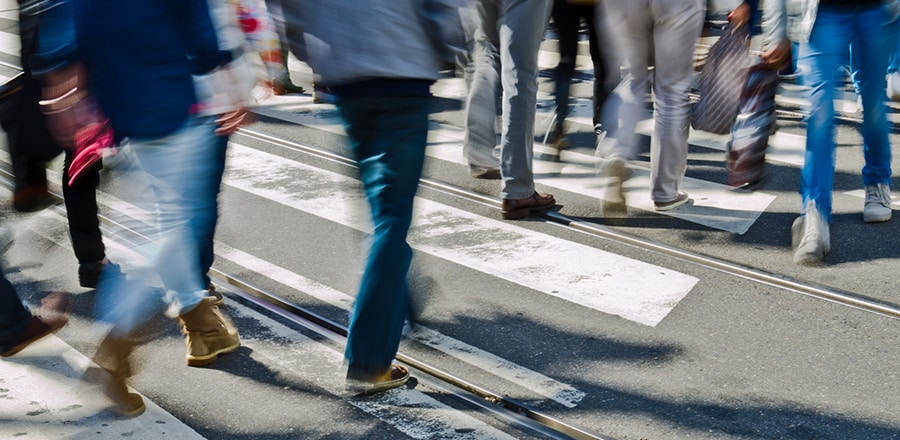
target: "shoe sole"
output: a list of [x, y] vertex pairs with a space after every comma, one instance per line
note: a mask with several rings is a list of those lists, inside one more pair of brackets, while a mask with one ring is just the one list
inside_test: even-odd
[[359, 382], [348, 383], [345, 388], [345, 390], [355, 394], [355, 396], [368, 396], [402, 386], [407, 383], [410, 377], [410, 373], [408, 369], [399, 365], [392, 365], [392, 368], [396, 367], [404, 372], [404, 376], [400, 378], [374, 384]]
[[817, 252], [801, 252], [799, 249], [794, 255], [793, 260], [795, 264], [806, 266], [815, 266], [823, 264], [825, 254]]
[[531, 213], [536, 212], [545, 211], [553, 208], [556, 204], [555, 200], [551, 202], [544, 205], [535, 206], [531, 207], [508, 211], [502, 211], [501, 214], [502, 218], [508, 220], [516, 219], [520, 219], [529, 216]]
[[502, 178], [499, 170], [489, 170], [482, 172], [473, 174], [470, 176], [476, 179], [489, 180], [499, 180]]
[[118, 403], [111, 409], [119, 416], [125, 418], [129, 418], [136, 417], [144, 413], [146, 409], [146, 406], [142, 398], [138, 395], [134, 393], [129, 393], [129, 397], [132, 396], [136, 396], [132, 399], [139, 400], [140, 405], [133, 408], [128, 408], [121, 404], [122, 403]]
[[232, 346], [226, 347], [204, 356], [186, 356], [186, 365], [194, 367], [201, 367], [209, 365], [215, 362], [219, 355], [231, 353], [237, 350], [241, 345], [240, 340]]
[[892, 217], [892, 213], [889, 213], [885, 215], [864, 215], [863, 219], [865, 223], [877, 223], [889, 221]]
[[664, 205], [655, 205], [655, 210], [658, 212], [662, 212], [669, 211], [687, 204], [693, 200], [687, 196], [685, 199], [681, 200], [674, 201]]

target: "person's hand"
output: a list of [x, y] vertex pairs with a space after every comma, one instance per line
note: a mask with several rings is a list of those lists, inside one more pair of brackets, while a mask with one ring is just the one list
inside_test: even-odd
[[84, 109], [78, 104], [87, 94], [86, 90], [87, 84], [85, 71], [81, 63], [73, 63], [45, 74], [41, 77], [42, 83], [42, 95], [39, 103], [42, 112], [46, 118], [47, 128], [52, 138], [61, 146], [68, 149], [73, 149], [75, 140], [75, 133], [80, 125], [78, 112]]
[[220, 136], [227, 136], [232, 134], [238, 130], [242, 126], [252, 123], [255, 119], [252, 113], [245, 109], [241, 109], [225, 113], [221, 115], [214, 121], [220, 126], [216, 129], [215, 133]]
[[748, 23], [752, 12], [749, 3], [744, 0], [740, 5], [728, 14], [727, 18], [730, 25], [734, 28], [738, 28]]
[[770, 69], [779, 69], [781, 66], [790, 55], [791, 47], [790, 41], [787, 39], [783, 39], [778, 43], [763, 53], [761, 57]]

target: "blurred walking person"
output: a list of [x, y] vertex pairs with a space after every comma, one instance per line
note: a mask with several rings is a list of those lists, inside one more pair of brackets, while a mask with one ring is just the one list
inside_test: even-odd
[[801, 174], [801, 213], [792, 226], [792, 241], [795, 263], [808, 265], [821, 263], [831, 250], [829, 226], [832, 212], [832, 196], [835, 167], [834, 90], [844, 82], [837, 67], [849, 64], [851, 46], [859, 67], [856, 77], [859, 83], [863, 114], [861, 127], [865, 164], [862, 170], [862, 183], [866, 194], [863, 210], [863, 222], [870, 223], [889, 221], [892, 216], [891, 197], [892, 159], [885, 105], [886, 75], [890, 56], [896, 44], [900, 3], [896, 0], [860, 0], [850, 3], [839, 0], [788, 0], [789, 23], [788, 34], [791, 39], [801, 43], [799, 64], [804, 66], [804, 84], [809, 86], [810, 111], [807, 120], [806, 152]]
[[48, 192], [47, 163], [64, 153], [64, 161], [61, 183], [72, 247], [79, 264], [78, 279], [81, 287], [96, 288], [102, 270], [119, 273], [119, 266], [110, 262], [106, 255], [99, 224], [96, 191], [100, 181], [100, 163], [84, 171], [77, 180], [70, 181], [70, 170], [74, 156], [71, 145], [62, 140], [54, 139], [38, 104], [41, 97], [41, 74], [56, 67], [52, 58], [35, 56], [39, 46], [41, 1], [21, 0], [19, 14], [19, 34], [21, 45], [20, 57], [23, 71], [19, 80], [22, 88], [0, 100], [0, 122], [7, 134], [9, 151], [12, 162], [15, 188], [13, 198], [13, 209], [24, 212], [34, 212], [45, 208], [54, 202], [55, 198]]
[[[67, 323], [71, 304], [70, 295], [60, 292], [53, 292], [42, 298], [42, 305], [37, 315], [32, 314], [23, 304], [15, 289], [3, 272], [3, 261], [0, 262], [0, 356], [7, 357], [15, 355], [36, 341], [57, 331]], [[0, 261], [13, 242], [13, 232], [8, 226], [0, 226]]]
[[624, 203], [622, 185], [627, 176], [627, 161], [636, 159], [639, 137], [635, 132], [637, 122], [644, 117], [644, 101], [650, 90], [650, 66], [654, 66], [653, 77], [654, 126], [651, 140], [650, 163], [651, 198], [657, 211], [667, 211], [689, 203], [689, 195], [680, 190], [687, 164], [690, 105], [688, 93], [692, 76], [692, 63], [696, 43], [701, 33], [706, 7], [706, 0], [603, 0], [602, 5], [620, 51], [628, 66], [627, 89], [622, 92], [621, 125], [617, 133], [615, 146], [606, 155], [602, 170], [612, 181], [610, 198], [613, 203]]
[[568, 147], [565, 122], [569, 114], [570, 90], [576, 68], [580, 35], [582, 23], [587, 27], [589, 52], [593, 67], [592, 121], [594, 129], [601, 137], [616, 130], [612, 118], [603, 118], [605, 104], [620, 81], [620, 68], [613, 42], [608, 34], [608, 25], [596, 0], [554, 0], [551, 16], [556, 26], [560, 58], [555, 70], [554, 86], [555, 110], [552, 122], [548, 128], [549, 139], [544, 139], [557, 151]]
[[[532, 213], [552, 208], [557, 203], [551, 194], [538, 193], [535, 189], [532, 167], [536, 102], [539, 46], [543, 40], [552, 7], [552, 0], [474, 0], [479, 16], [474, 38], [474, 72], [466, 105], [466, 125], [463, 150], [472, 178], [501, 179], [502, 215], [503, 219], [520, 219]], [[496, 124], [498, 97], [501, 97], [502, 125], [498, 159], [494, 152], [497, 147]]]
[[[215, 216], [215, 199], [205, 187], [215, 178], [219, 155], [217, 134], [231, 134], [246, 119], [247, 111], [239, 110], [218, 117], [205, 115], [192, 76], [226, 71], [233, 54], [220, 50], [206, 0], [136, 0], [110, 3], [98, 0], [58, 0], [42, 17], [56, 25], [42, 37], [41, 53], [60, 56], [60, 67], [44, 75], [44, 112], [52, 117], [51, 123], [64, 137], [66, 128], [76, 128], [87, 110], [107, 116], [118, 141], [128, 139], [121, 149], [134, 158], [132, 162], [151, 189], [141, 192], [155, 208], [154, 227], [146, 232], [151, 241], [140, 248], [152, 273], [162, 281], [168, 316], [178, 319], [186, 336], [188, 365], [203, 366], [215, 361], [218, 355], [236, 350], [241, 345], [236, 328], [218, 308], [221, 298], [209, 296], [200, 268], [198, 226], [206, 216]], [[135, 344], [131, 337], [136, 328], [151, 317], [142, 312], [142, 304], [153, 297], [149, 278], [140, 280], [137, 286], [121, 277], [109, 277], [104, 272], [99, 289], [102, 318], [113, 326], [93, 359], [109, 373], [104, 389], [121, 415], [139, 415], [145, 408], [141, 397], [128, 391], [125, 380], [131, 373], [129, 355]], [[89, 100], [94, 98], [99, 108], [91, 109]]]
[[[749, 45], [744, 45], [740, 57], [749, 57], [749, 65], [743, 65], [739, 60], [732, 69], [724, 68], [718, 72], [722, 75], [731, 75], [741, 78], [742, 87], [737, 95], [736, 116], [730, 124], [730, 136], [726, 153], [726, 165], [728, 172], [728, 185], [733, 188], [755, 189], [764, 179], [765, 155], [770, 136], [776, 130], [775, 98], [778, 81], [778, 71], [790, 61], [791, 44], [786, 35], [786, 23], [785, 0], [766, 0], [760, 5], [759, 0], [709, 0], [707, 12], [707, 28], [726, 20], [728, 25], [716, 30], [720, 33], [733, 32], [737, 35], [757, 35], [756, 29], [761, 28], [761, 35], [752, 39]], [[733, 85], [735, 81], [727, 79], [722, 82], [727, 86]], [[749, 55], [748, 48], [753, 50], [754, 55]], [[728, 113], [721, 112], [723, 117]]]
[[439, 77], [439, 70], [452, 62], [454, 52], [464, 52], [465, 42], [458, 11], [459, 3], [451, 0], [374, 0], [362, 3], [354, 0], [317, 1], [280, 0], [271, 10], [282, 10], [291, 51], [300, 59], [309, 63], [317, 76], [316, 83], [329, 87], [336, 97], [357, 163], [374, 224], [371, 246], [350, 322], [345, 357], [347, 363], [346, 390], [359, 394], [370, 394], [401, 386], [410, 378], [408, 368], [393, 363], [399, 344], [404, 321], [408, 313], [407, 275], [413, 252], [406, 240], [412, 217], [414, 199], [424, 160], [431, 98], [430, 87]]

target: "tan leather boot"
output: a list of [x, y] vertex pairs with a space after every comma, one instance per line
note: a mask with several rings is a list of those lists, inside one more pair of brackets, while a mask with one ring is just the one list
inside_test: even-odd
[[127, 337], [115, 336], [111, 334], [104, 339], [94, 357], [94, 362], [103, 369], [89, 368], [85, 373], [84, 379], [89, 382], [100, 384], [104, 392], [114, 403], [113, 410], [120, 415], [126, 417], [134, 417], [144, 412], [146, 408], [141, 396], [128, 390], [126, 379], [132, 375], [132, 370], [129, 358], [135, 344]]
[[216, 305], [217, 297], [205, 297], [200, 304], [193, 309], [183, 314], [178, 318], [182, 325], [182, 330], [186, 337], [187, 353], [186, 360], [188, 366], [203, 366], [211, 364], [217, 359], [218, 355], [235, 351], [240, 345], [240, 338], [237, 330], [229, 318], [222, 313]]

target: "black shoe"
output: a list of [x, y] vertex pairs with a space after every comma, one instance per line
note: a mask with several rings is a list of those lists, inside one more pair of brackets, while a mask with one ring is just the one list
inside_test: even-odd
[[502, 178], [500, 170], [497, 168], [480, 167], [476, 167], [472, 166], [469, 170], [470, 176], [477, 179], [494, 180], [499, 180]]
[[34, 212], [42, 210], [56, 203], [56, 199], [48, 190], [47, 183], [28, 185], [23, 189], [16, 191], [13, 196], [13, 206], [15, 210], [22, 212]]
[[107, 263], [97, 262], [95, 263], [88, 263], [80, 264], [78, 272], [79, 282], [82, 287], [89, 288], [96, 288], [99, 282], [101, 273], [105, 270], [114, 271], [109, 274], [116, 276], [121, 274], [120, 266], [110, 262]]
[[60, 292], [53, 292], [42, 299], [42, 306], [38, 316], [29, 316], [25, 329], [12, 346], [5, 350], [0, 352], [0, 356], [5, 357], [11, 356], [16, 354], [34, 342], [48, 335], [57, 331], [67, 323], [69, 314], [71, 309], [71, 298], [69, 294]]

